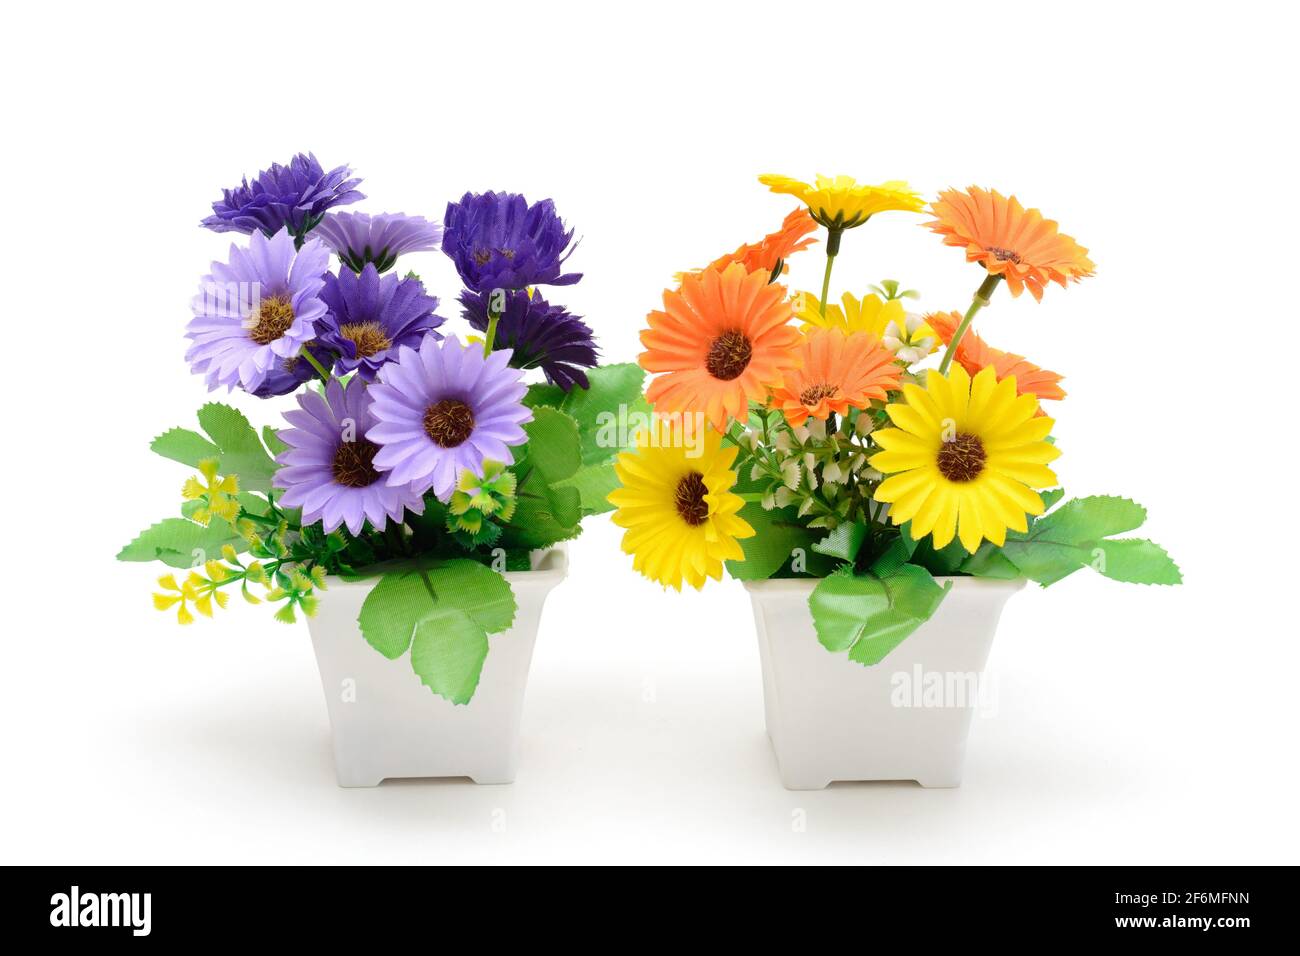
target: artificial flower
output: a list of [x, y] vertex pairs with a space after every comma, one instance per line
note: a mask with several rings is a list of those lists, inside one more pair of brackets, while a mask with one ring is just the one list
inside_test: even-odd
[[634, 555], [634, 568], [647, 577], [680, 591], [683, 581], [698, 589], [711, 577], [720, 581], [724, 560], [743, 560], [744, 554], [737, 540], [754, 536], [754, 529], [738, 515], [745, 501], [731, 491], [737, 475], [730, 469], [738, 450], [735, 446], [721, 447], [721, 434], [705, 428], [700, 445], [689, 449], [686, 442], [671, 439], [674, 429], [641, 430], [636, 451], [619, 454], [614, 468], [622, 486], [607, 497], [617, 508], [611, 520], [627, 530], [621, 542], [624, 552]]
[[381, 447], [373, 466], [386, 473], [389, 484], [414, 484], [421, 493], [432, 488], [439, 500], [448, 501], [464, 469], [482, 476], [485, 459], [511, 464], [514, 460], [510, 447], [527, 441], [522, 425], [532, 420], [532, 411], [520, 403], [526, 391], [521, 372], [509, 367], [511, 350], [498, 350], [485, 357], [481, 347], [461, 344], [455, 336], [439, 341], [428, 335], [417, 350], [402, 345], [396, 361], [387, 363], [379, 372], [379, 382], [371, 387], [372, 411], [377, 421], [365, 435]]
[[1062, 286], [1094, 274], [1094, 265], [1087, 256], [1087, 250], [1069, 236], [1059, 232], [1056, 221], [1044, 219], [1038, 209], [1025, 210], [1014, 196], [1006, 198], [996, 191], [972, 186], [965, 191], [944, 190], [930, 207], [937, 219], [924, 224], [944, 238], [944, 244], [965, 248], [967, 262], [980, 262], [990, 274], [1002, 276], [1014, 297], [1027, 288], [1036, 300], [1040, 300], [1046, 283], [1051, 280]]
[[507, 523], [513, 515], [517, 505], [516, 493], [517, 481], [515, 474], [507, 469], [503, 463], [495, 461], [484, 461], [481, 476], [467, 470], [463, 472], [448, 503], [446, 524], [449, 531], [466, 534], [475, 545], [496, 534], [489, 534], [491, 527], [489, 519]]
[[1027, 515], [1042, 515], [1045, 503], [1034, 489], [1055, 486], [1056, 476], [1046, 465], [1061, 454], [1047, 439], [1054, 420], [1037, 414], [1038, 402], [1032, 395], [1017, 395], [1013, 380], [998, 381], [992, 368], [985, 368], [972, 379], [959, 364], [946, 375], [927, 373], [925, 389], [909, 383], [902, 386], [905, 402], [887, 405], [886, 410], [895, 427], [874, 431], [873, 438], [883, 450], [870, 457], [870, 466], [889, 476], [877, 487], [874, 499], [890, 504], [889, 515], [895, 525], [911, 521], [910, 533], [915, 540], [932, 533], [934, 548], [944, 548], [956, 535], [965, 549], [973, 554], [985, 538], [1000, 547], [1005, 543], [1007, 530], [1027, 531]]
[[[305, 383], [318, 376], [317, 370], [300, 354], [285, 359], [271, 366], [261, 384], [250, 393], [257, 397], [266, 398], [279, 396], [294, 392]], [[326, 370], [333, 366], [337, 356], [319, 342], [314, 339], [303, 346], [302, 352], [309, 352]]]
[[908, 312], [901, 323], [895, 319], [888, 322], [881, 339], [882, 343], [900, 361], [906, 364], [913, 364], [921, 361], [937, 348], [937, 335], [920, 314]]
[[460, 201], [448, 203], [442, 249], [452, 259], [463, 282], [474, 292], [489, 292], [494, 289], [521, 289], [538, 284], [567, 285], [578, 281], [582, 274], [561, 274], [562, 265], [572, 252], [573, 229], [566, 229], [549, 198], [530, 205], [521, 194], [489, 192], [478, 194], [466, 192]]
[[439, 247], [443, 232], [441, 224], [420, 217], [386, 213], [375, 215], [364, 213], [341, 212], [327, 214], [314, 232], [336, 253], [344, 266], [359, 274], [367, 264], [373, 263], [380, 274], [393, 267], [398, 257], [409, 252], [432, 251]]
[[[972, 377], [987, 366], [993, 368], [999, 381], [1013, 376], [1018, 394], [1032, 394], [1040, 400], [1062, 400], [1067, 394], [1060, 386], [1063, 375], [1041, 368], [1022, 356], [988, 346], [973, 330], [968, 329], [958, 343], [954, 358]], [[945, 345], [949, 343], [962, 319], [960, 313], [931, 313], [924, 319]]]
[[791, 426], [801, 426], [810, 416], [824, 422], [832, 412], [844, 416], [849, 407], [866, 408], [873, 399], [885, 401], [888, 392], [899, 387], [902, 370], [895, 362], [895, 357], [875, 336], [865, 332], [846, 334], [838, 329], [819, 329], [806, 336], [797, 351], [798, 366], [786, 372], [781, 382], [772, 388], [771, 407], [780, 409]]
[[890, 181], [877, 185], [858, 184], [852, 177], [844, 176], [829, 177], [818, 175], [812, 184], [781, 175], [768, 174], [759, 177], [760, 181], [775, 193], [792, 195], [805, 203], [814, 219], [829, 229], [837, 231], [858, 226], [866, 222], [874, 214], [886, 211], [919, 212], [924, 206], [924, 200], [903, 181]]
[[219, 461], [215, 457], [198, 461], [198, 467], [203, 479], [192, 476], [183, 484], [182, 496], [185, 500], [200, 502], [199, 506], [190, 513], [190, 519], [207, 526], [214, 515], [233, 523], [238, 516], [240, 507], [236, 497], [239, 490], [238, 478], [234, 475], [218, 477]]
[[722, 270], [734, 262], [740, 263], [748, 271], [765, 271], [773, 279], [786, 270], [785, 261], [793, 254], [806, 248], [817, 240], [808, 235], [818, 227], [806, 208], [800, 207], [792, 211], [785, 217], [781, 229], [766, 236], [756, 244], [744, 244], [730, 254], [719, 257], [704, 268]]
[[327, 209], [366, 198], [355, 188], [362, 180], [351, 177], [351, 169], [345, 165], [326, 172], [313, 154], [297, 154], [286, 166], [275, 164], [259, 173], [251, 184], [245, 177], [240, 187], [223, 190], [223, 198], [213, 203], [213, 213], [200, 224], [216, 232], [234, 231], [249, 234], [260, 232], [270, 237], [286, 227], [297, 238], [304, 235], [320, 222]]
[[882, 340], [891, 322], [901, 326], [906, 321], [906, 313], [901, 299], [885, 300], [873, 293], [866, 294], [860, 299], [847, 291], [841, 298], [842, 305], [828, 302], [823, 316], [820, 301], [816, 295], [808, 292], [800, 292], [794, 296], [793, 304], [796, 317], [802, 321], [802, 329], [805, 333], [817, 328], [838, 328], [846, 332], [867, 332]]
[[278, 438], [290, 447], [275, 459], [280, 466], [273, 478], [273, 486], [283, 490], [280, 505], [302, 509], [302, 526], [321, 522], [326, 534], [344, 525], [352, 535], [359, 535], [367, 520], [375, 530], [384, 530], [389, 519], [401, 523], [406, 509], [418, 515], [424, 510], [422, 492], [409, 485], [393, 485], [386, 482], [373, 463], [380, 448], [365, 434], [376, 422], [366, 384], [358, 375], [345, 384], [331, 378], [322, 395], [311, 389], [298, 396], [299, 409], [287, 411], [284, 416], [292, 427], [278, 431]]
[[495, 333], [494, 347], [511, 349], [510, 366], [521, 369], [541, 368], [547, 380], [567, 391], [576, 384], [586, 389], [590, 383], [583, 369], [595, 367], [598, 361], [593, 332], [581, 318], [571, 314], [561, 306], [551, 305], [540, 295], [530, 290], [515, 290], [499, 293], [500, 301], [493, 300], [498, 293], [475, 293], [467, 290], [460, 295], [464, 316], [473, 328], [484, 333], [489, 325], [489, 304], [502, 305]]
[[186, 337], [192, 341], [185, 356], [193, 372], [204, 376], [209, 389], [239, 385], [252, 393], [261, 387], [272, 369], [281, 367], [285, 360], [299, 355], [303, 346], [315, 336], [317, 323], [327, 311], [320, 295], [330, 255], [326, 245], [311, 238], [296, 252], [294, 239], [286, 230], [269, 237], [254, 232], [246, 249], [232, 244], [228, 263], [212, 262], [210, 274], [201, 280], [200, 292], [192, 302], [194, 317], [188, 325]]
[[153, 603], [156, 610], [165, 611], [177, 605], [177, 622], [182, 625], [192, 624], [195, 619], [188, 606], [193, 603], [200, 612], [210, 617], [212, 612], [211, 605], [214, 595], [220, 607], [225, 607], [229, 596], [220, 592], [200, 594], [199, 586], [205, 583], [203, 578], [192, 571], [183, 583], [178, 583], [174, 574], [165, 574], [157, 579], [165, 593], [153, 593]]
[[446, 320], [434, 312], [438, 305], [438, 298], [427, 295], [419, 279], [412, 277], [399, 279], [394, 273], [380, 276], [374, 263], [369, 263], [358, 273], [345, 269], [337, 275], [327, 274], [321, 296], [329, 311], [319, 326], [320, 341], [337, 355], [336, 368], [340, 375], [354, 371], [368, 382], [373, 381], [379, 368], [394, 356], [399, 346], [417, 347], [426, 335], [442, 338], [435, 329]]
[[745, 419], [749, 401], [764, 401], [767, 387], [780, 379], [782, 373], [795, 364], [794, 348], [801, 336], [789, 323], [792, 309], [782, 286], [770, 283], [767, 272], [747, 272], [741, 264], [733, 263], [723, 270], [709, 269], [699, 275], [684, 276], [680, 289], [663, 293], [664, 310], [649, 313], [649, 328], [641, 332], [641, 340], [647, 349], [638, 359], [648, 372], [663, 372], [649, 386], [646, 397], [660, 413], [701, 413], [720, 431], [726, 428], [727, 417]]

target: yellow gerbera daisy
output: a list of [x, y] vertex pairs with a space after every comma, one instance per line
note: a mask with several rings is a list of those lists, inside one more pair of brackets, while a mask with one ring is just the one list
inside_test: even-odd
[[623, 550], [634, 556], [634, 568], [647, 577], [680, 591], [683, 579], [698, 590], [710, 576], [720, 581], [724, 560], [743, 560], [744, 554], [736, 539], [752, 537], [755, 529], [737, 515], [745, 501], [730, 491], [738, 476], [730, 469], [738, 450], [735, 446], [721, 448], [722, 434], [706, 427], [685, 438], [679, 427], [641, 431], [635, 452], [621, 453], [614, 467], [622, 486], [607, 497], [618, 508], [611, 517], [615, 524], [627, 529], [622, 541]]
[[795, 317], [803, 322], [802, 331], [809, 332], [816, 328], [837, 328], [847, 333], [867, 332], [882, 340], [891, 321], [900, 327], [905, 324], [905, 311], [901, 300], [884, 301], [876, 294], [867, 294], [860, 299], [847, 292], [843, 294], [840, 305], [828, 302], [824, 316], [822, 312], [820, 298], [809, 292], [800, 292], [794, 296]]
[[812, 184], [781, 175], [767, 174], [758, 178], [774, 192], [792, 195], [806, 204], [815, 220], [830, 230], [836, 231], [859, 226], [876, 213], [887, 211], [920, 212], [925, 205], [924, 200], [903, 181], [890, 181], [877, 185], [859, 184], [852, 177], [844, 176], [829, 177], [818, 175]]
[[877, 487], [874, 500], [890, 503], [890, 517], [896, 525], [911, 520], [914, 539], [932, 533], [935, 548], [947, 546], [956, 534], [967, 551], [974, 553], [984, 538], [1003, 546], [1007, 530], [1027, 531], [1026, 515], [1042, 515], [1045, 503], [1033, 489], [1055, 486], [1058, 478], [1046, 465], [1061, 453], [1045, 440], [1055, 420], [1038, 414], [1038, 402], [1033, 394], [1017, 395], [1014, 375], [998, 381], [994, 368], [985, 368], [973, 378], [959, 365], [946, 376], [928, 372], [925, 389], [909, 383], [903, 386], [905, 402], [886, 406], [894, 427], [872, 433], [882, 450], [869, 459], [872, 468], [891, 475]]

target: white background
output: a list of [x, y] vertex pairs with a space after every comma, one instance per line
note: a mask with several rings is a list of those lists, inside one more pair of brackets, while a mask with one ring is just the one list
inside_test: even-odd
[[[1296, 441], [1295, 15], [1280, 4], [890, 4], [625, 4], [291, 5], [223, 3], [11, 9], [3, 35], [3, 332], [9, 435], [3, 451], [0, 851], [5, 863], [172, 862], [1296, 862]], [[793, 203], [760, 187], [758, 173], [847, 173], [868, 181], [905, 177], [925, 193], [976, 182], [1016, 193], [1090, 248], [1098, 276], [1036, 303], [1001, 292], [976, 325], [988, 340], [1065, 374], [1069, 398], [1057, 407], [1060, 475], [1070, 493], [1126, 493], [1151, 508], [1146, 533], [1171, 549], [1187, 578], [1177, 590], [1125, 586], [1081, 573], [1046, 592], [1028, 588], [1009, 604], [993, 652], [998, 711], [974, 724], [964, 787], [930, 792], [909, 784], [840, 785], [814, 794], [782, 790], [763, 731], [756, 642], [746, 593], [733, 581], [680, 597], [634, 576], [607, 517], [594, 518], [572, 550], [572, 576], [548, 603], [525, 707], [523, 764], [513, 787], [420, 781], [345, 792], [333, 783], [325, 709], [305, 626], [285, 627], [253, 607], [184, 629], [149, 606], [155, 566], [116, 564], [112, 555], [141, 528], [173, 511], [185, 469], [148, 454], [152, 436], [191, 417], [207, 394], [181, 361], [189, 296], [230, 240], [196, 227], [221, 186], [303, 149], [364, 176], [365, 209], [436, 215], [464, 190], [506, 189], [553, 198], [584, 239], [572, 262], [587, 278], [554, 296], [591, 320], [609, 361], [634, 360], [643, 319], [671, 278], [775, 227]], [[891, 213], [848, 235], [834, 276], [840, 291], [892, 276], [922, 290], [924, 308], [964, 309], [980, 274], [909, 216]], [[458, 288], [448, 260], [431, 253], [409, 261], [448, 304]], [[822, 265], [816, 250], [795, 263], [795, 284], [814, 288]], [[261, 423], [286, 405], [233, 397]]]

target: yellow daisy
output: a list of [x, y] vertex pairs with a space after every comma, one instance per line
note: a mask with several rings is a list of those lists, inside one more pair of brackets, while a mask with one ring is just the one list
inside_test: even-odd
[[920, 212], [925, 205], [924, 200], [903, 181], [890, 181], [877, 185], [859, 184], [852, 177], [844, 176], [829, 177], [818, 175], [812, 184], [781, 175], [767, 174], [758, 178], [774, 192], [792, 195], [806, 204], [815, 220], [830, 230], [837, 231], [860, 225], [876, 213], [887, 211]]
[[1055, 420], [1038, 414], [1038, 402], [1033, 394], [1017, 395], [1014, 375], [999, 381], [993, 367], [982, 369], [973, 380], [961, 366], [955, 366], [946, 377], [932, 371], [927, 374], [925, 388], [910, 384], [903, 385], [904, 403], [887, 405], [886, 411], [896, 427], [874, 432], [873, 437], [882, 450], [869, 459], [872, 468], [890, 475], [876, 488], [875, 500], [891, 504], [889, 514], [895, 525], [910, 521], [914, 539], [932, 533], [935, 548], [947, 546], [956, 534], [967, 551], [974, 553], [984, 538], [1001, 547], [1005, 542], [1007, 530], [1027, 531], [1027, 515], [1042, 515], [1045, 505], [1034, 489], [1056, 486], [1057, 478], [1047, 465], [1061, 453], [1045, 440]]
[[860, 299], [847, 292], [841, 297], [841, 304], [828, 303], [823, 316], [819, 297], [809, 292], [799, 292], [793, 298], [795, 317], [802, 322], [801, 331], [808, 333], [818, 328], [837, 328], [847, 333], [867, 332], [884, 341], [894, 351], [898, 350], [890, 339], [898, 340], [898, 347], [915, 345], [927, 338], [932, 339], [927, 345], [928, 351], [933, 351], [938, 335], [925, 323], [915, 321], [906, 313], [901, 299], [884, 300], [874, 293], [866, 294]]
[[722, 434], [706, 427], [691, 435], [666, 427], [639, 433], [637, 451], [621, 453], [614, 467], [622, 486], [607, 497], [618, 508], [611, 517], [615, 524], [627, 529], [622, 541], [623, 550], [634, 556], [634, 568], [647, 577], [680, 591], [683, 579], [694, 588], [700, 589], [708, 578], [721, 579], [724, 560], [743, 560], [744, 554], [736, 539], [752, 537], [755, 529], [737, 515], [745, 501], [730, 491], [738, 476], [730, 469], [738, 450], [735, 446], [721, 447]]

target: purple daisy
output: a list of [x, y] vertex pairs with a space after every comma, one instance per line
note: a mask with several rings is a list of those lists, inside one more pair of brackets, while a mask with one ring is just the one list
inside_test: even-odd
[[[598, 361], [593, 332], [581, 318], [571, 314], [561, 306], [548, 304], [541, 295], [521, 290], [504, 293], [504, 303], [495, 332], [494, 345], [512, 350], [511, 366], [520, 369], [541, 368], [549, 382], [567, 391], [577, 384], [586, 389], [590, 383], [582, 369], [594, 367]], [[460, 296], [464, 317], [477, 330], [486, 331], [489, 322], [488, 305], [494, 293], [481, 294], [465, 291]]]
[[513, 464], [511, 447], [527, 441], [522, 425], [532, 419], [532, 411], [520, 403], [526, 391], [519, 371], [509, 367], [510, 350], [495, 351], [485, 357], [479, 345], [462, 345], [455, 336], [439, 341], [427, 336], [418, 351], [402, 346], [397, 361], [386, 364], [379, 372], [379, 383], [371, 386], [373, 413], [378, 422], [365, 436], [382, 447], [374, 459], [374, 467], [388, 473], [388, 482], [399, 485], [412, 484], [422, 492], [431, 488], [440, 500], [448, 501], [463, 469], [482, 477], [484, 460]]
[[367, 264], [359, 275], [345, 269], [338, 275], [327, 274], [321, 297], [330, 311], [319, 327], [322, 343], [337, 355], [337, 370], [339, 374], [355, 371], [368, 382], [373, 381], [380, 366], [396, 357], [399, 346], [418, 347], [427, 334], [440, 340], [442, 334], [432, 331], [446, 320], [433, 312], [438, 307], [438, 299], [426, 294], [423, 284], [416, 278], [399, 279], [395, 274], [380, 276], [374, 264]]
[[453, 261], [464, 283], [473, 291], [486, 292], [496, 289], [520, 289], [539, 284], [565, 285], [577, 282], [582, 274], [561, 274], [561, 267], [571, 253], [572, 229], [566, 231], [551, 199], [547, 199], [529, 206], [522, 195], [507, 193], [467, 194], [460, 201], [448, 203], [442, 249]]
[[284, 490], [280, 504], [302, 509], [302, 525], [307, 526], [321, 520], [326, 534], [345, 524], [350, 534], [359, 535], [367, 519], [375, 530], [383, 530], [389, 518], [401, 522], [407, 509], [419, 515], [424, 509], [423, 496], [409, 485], [389, 485], [372, 464], [379, 448], [364, 435], [375, 423], [366, 384], [355, 377], [345, 386], [336, 379], [330, 380], [323, 396], [311, 389], [298, 397], [301, 408], [285, 412], [285, 419], [294, 427], [278, 431], [278, 436], [291, 447], [275, 459], [280, 466], [273, 478], [274, 487]]
[[400, 255], [410, 252], [437, 250], [444, 231], [441, 224], [416, 216], [408, 216], [400, 213], [375, 215], [343, 212], [327, 214], [316, 229], [315, 235], [324, 240], [339, 257], [342, 263], [354, 272], [361, 272], [366, 264], [374, 263], [380, 274], [390, 269]]
[[258, 174], [251, 184], [245, 177], [240, 187], [223, 190], [223, 198], [213, 203], [214, 214], [202, 220], [201, 225], [217, 232], [235, 231], [247, 234], [261, 232], [270, 237], [286, 227], [299, 239], [319, 223], [327, 209], [366, 198], [355, 188], [362, 180], [351, 177], [351, 169], [345, 165], [326, 172], [313, 154], [297, 154], [286, 167], [276, 164]]
[[[261, 385], [252, 391], [253, 395], [260, 398], [267, 398], [288, 394], [295, 391], [303, 384], [318, 376], [316, 369], [301, 355], [290, 357], [272, 365]], [[313, 340], [303, 347], [327, 369], [333, 364], [335, 357], [317, 340]]]
[[210, 390], [238, 385], [253, 393], [262, 387], [271, 371], [283, 368], [284, 361], [300, 355], [303, 346], [315, 336], [317, 323], [327, 312], [320, 295], [329, 263], [329, 249], [318, 240], [310, 240], [297, 252], [293, 237], [285, 230], [270, 238], [254, 232], [246, 249], [232, 244], [228, 263], [212, 262], [211, 273], [201, 281], [200, 291], [191, 304], [194, 316], [188, 325], [186, 337], [192, 341], [185, 356], [193, 372], [204, 376]]

